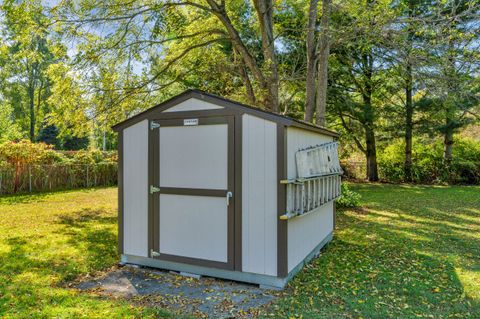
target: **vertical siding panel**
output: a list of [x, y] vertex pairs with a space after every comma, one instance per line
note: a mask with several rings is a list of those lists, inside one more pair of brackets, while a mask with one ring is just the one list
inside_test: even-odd
[[276, 275], [276, 146], [276, 124], [250, 115], [243, 115], [243, 155], [242, 204], [243, 208], [242, 223], [242, 271], [263, 274]]
[[260, 273], [264, 273], [264, 264], [265, 260], [264, 247], [265, 243], [263, 239], [264, 237], [264, 224], [265, 204], [265, 196], [263, 184], [264, 180], [265, 142], [264, 122], [265, 121], [251, 117], [251, 127], [250, 134], [251, 150], [249, 159], [250, 165], [250, 169], [248, 173], [250, 177], [249, 189], [250, 193], [249, 209], [251, 221], [249, 225], [250, 244], [249, 248], [252, 268], [253, 272]]
[[123, 175], [124, 203], [124, 253], [137, 256], [148, 257], [148, 121], [144, 120], [127, 128], [123, 131]]
[[242, 135], [242, 271], [248, 271], [250, 263], [249, 245], [250, 241], [249, 233], [250, 215], [250, 209], [249, 202], [250, 204], [249, 187], [250, 181], [248, 172], [250, 168], [250, 163], [249, 159], [250, 155], [250, 120], [248, 116], [243, 116], [242, 121], [243, 130]]
[[267, 199], [265, 207], [265, 228], [264, 232], [265, 248], [265, 274], [273, 275], [277, 275], [277, 194], [277, 153], [276, 155], [277, 139], [276, 135], [277, 129], [276, 124], [266, 121], [265, 155], [265, 198]]

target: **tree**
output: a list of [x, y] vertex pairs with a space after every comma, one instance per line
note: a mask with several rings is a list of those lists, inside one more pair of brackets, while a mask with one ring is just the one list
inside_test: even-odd
[[12, 107], [8, 104], [3, 104], [5, 103], [0, 102], [0, 144], [6, 141], [17, 140], [22, 138], [22, 134], [20, 129], [16, 123], [14, 123], [14, 119], [12, 115], [13, 111]]
[[310, 0], [308, 12], [308, 20], [306, 42], [306, 58], [307, 62], [306, 71], [306, 102], [304, 119], [309, 122], [313, 122], [314, 111], [316, 110], [316, 123], [321, 126], [325, 126], [325, 117], [327, 98], [328, 74], [328, 60], [330, 47], [329, 24], [331, 8], [331, 0], [322, 0], [322, 13], [320, 25], [320, 30], [318, 38], [316, 38], [317, 22], [318, 0]]
[[55, 125], [49, 124], [51, 125], [44, 125], [39, 132], [36, 141], [51, 145], [55, 148], [60, 148], [60, 142], [58, 138], [59, 131], [57, 127]]
[[336, 28], [343, 30], [336, 37], [332, 74], [332, 86], [330, 99], [341, 124], [360, 151], [365, 155], [366, 163], [367, 179], [371, 181], [378, 181], [376, 130], [379, 126], [379, 121], [382, 109], [394, 91], [391, 68], [385, 59], [386, 53], [385, 45], [388, 35], [384, 33], [385, 27], [391, 23], [395, 15], [388, 1], [378, 1], [365, 4], [355, 4], [351, 3], [336, 18]]
[[[65, 57], [65, 49], [58, 40], [50, 36], [48, 27], [49, 20], [40, 1], [32, 0], [17, 3], [11, 0], [6, 0], [1, 6], [4, 15], [2, 32], [3, 42], [0, 49], [1, 56], [0, 60], [2, 77], [9, 85], [4, 86], [3, 94], [7, 96], [7, 102], [13, 106], [15, 114], [21, 125], [27, 122], [30, 140], [34, 142], [36, 133], [41, 125], [36, 121], [49, 111], [46, 101], [49, 95], [50, 80], [45, 73], [49, 65]], [[20, 121], [23, 118], [28, 118], [25, 122]]]
[[325, 118], [327, 98], [328, 74], [328, 61], [330, 48], [329, 29], [329, 23], [331, 7], [331, 0], [322, 0], [322, 7], [321, 30], [319, 41], [318, 73], [318, 82], [317, 80], [318, 89], [316, 99], [316, 123], [321, 126], [325, 126]]
[[308, 10], [308, 19], [306, 41], [306, 59], [307, 63], [306, 68], [306, 88], [305, 111], [304, 120], [308, 122], [313, 122], [313, 119], [315, 107], [316, 85], [317, 45], [316, 36], [317, 22], [318, 0], [310, 0]]
[[[444, 161], [448, 168], [452, 160], [454, 138], [454, 133], [476, 119], [480, 118], [472, 109], [479, 104], [480, 100], [477, 74], [480, 70], [480, 44], [477, 36], [480, 31], [478, 26], [480, 9], [476, 1], [447, 2], [437, 8], [432, 15], [432, 21], [429, 25], [431, 32], [429, 39], [430, 57], [431, 62], [429, 72], [431, 78], [430, 89], [439, 111], [436, 115], [440, 116], [443, 123], [435, 127], [443, 135], [444, 147]], [[433, 119], [438, 118], [434, 114]]]
[[[423, 37], [421, 25], [430, 12], [432, 8], [430, 3], [416, 0], [406, 0], [397, 3], [397, 12], [396, 24], [392, 24], [391, 28], [394, 34], [391, 41], [387, 44], [387, 48], [391, 51], [390, 60], [393, 68], [398, 69], [399, 90], [401, 109], [402, 116], [395, 121], [403, 121], [403, 136], [405, 143], [404, 177], [406, 181], [412, 181], [412, 166], [413, 164], [412, 157], [414, 121], [415, 106], [414, 99], [415, 89], [422, 86], [420, 74], [419, 70], [422, 65], [421, 61], [427, 60], [426, 50], [422, 49], [426, 44]], [[397, 23], [402, 28], [398, 32], [395, 30]], [[393, 126], [397, 124], [392, 121]]]
[[[95, 26], [101, 23], [108, 24], [111, 31], [108, 38], [97, 42], [97, 37], [91, 34], [84, 33], [89, 49], [83, 58], [100, 61], [113, 57], [117, 62], [129, 64], [141, 60], [152, 66], [132, 86], [120, 88], [127, 94], [148, 94], [156, 90], [156, 86], [163, 87], [167, 85], [171, 87], [185, 79], [186, 74], [177, 74], [173, 79], [168, 76], [175, 74], [177, 66], [195, 57], [201, 60], [204, 52], [224, 45], [227, 41], [232, 49], [224, 52], [230, 55], [229, 62], [222, 71], [232, 73], [244, 81], [249, 101], [259, 101], [264, 108], [274, 111], [279, 111], [279, 99], [278, 94], [279, 86], [278, 63], [276, 56], [273, 22], [274, 7], [273, 0], [254, 0], [253, 7], [242, 1], [216, 1], [212, 0], [179, 2], [175, 1], [167, 1], [160, 4], [139, 1], [126, 4], [120, 1], [111, 0], [101, 4], [84, 1], [80, 6], [65, 6], [58, 10], [63, 21], [76, 26], [75, 31], [87, 25]], [[237, 63], [232, 62], [239, 59], [243, 67], [239, 69]], [[78, 36], [78, 32], [74, 31], [71, 35]], [[196, 70], [186, 70], [190, 74]], [[261, 44], [259, 53], [257, 43]], [[145, 56], [146, 48], [149, 54]]]

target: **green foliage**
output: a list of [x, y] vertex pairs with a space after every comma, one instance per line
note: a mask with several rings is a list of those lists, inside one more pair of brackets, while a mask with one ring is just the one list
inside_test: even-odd
[[341, 195], [336, 201], [337, 207], [344, 208], [352, 208], [357, 207], [360, 205], [361, 195], [358, 193], [350, 189], [348, 185], [344, 181], [341, 185]]
[[[116, 147], [116, 136], [109, 127], [188, 88], [197, 88], [263, 108], [278, 86], [280, 112], [299, 119], [304, 118], [306, 64], [306, 40], [309, 2], [290, 0], [272, 1], [272, 13], [261, 23], [255, 1], [217, 1], [218, 11], [214, 1], [131, 1], [110, 0], [100, 1], [80, 0], [76, 2], [64, 1], [54, 4], [37, 0], [16, 1], [6, 0], [1, 3], [0, 34], [0, 142], [28, 137], [53, 144], [58, 149], [78, 150], [90, 147], [111, 150]], [[475, 161], [449, 161], [451, 137], [479, 119], [479, 74], [480, 69], [479, 28], [480, 7], [475, 0], [429, 2], [415, 1], [353, 1], [339, 0], [333, 2], [329, 30], [330, 46], [327, 121], [329, 127], [341, 132], [340, 141], [349, 154], [359, 154], [371, 162], [366, 173], [375, 178], [375, 153], [400, 137], [414, 135], [419, 139], [437, 138], [445, 141], [447, 167], [440, 167], [436, 153], [425, 151], [425, 158], [418, 157], [414, 169], [415, 181], [430, 181], [476, 182]], [[402, 181], [402, 158], [384, 162], [389, 181]], [[272, 21], [274, 60], [264, 48], [273, 42], [263, 40], [261, 25]], [[278, 82], [273, 75], [273, 65], [278, 72]], [[315, 38], [321, 29], [317, 20]], [[321, 12], [321, 0], [316, 8]]]
[[13, 108], [8, 104], [2, 102], [0, 98], [0, 143], [8, 141], [18, 140], [22, 138], [22, 133], [20, 128], [15, 122], [13, 116]]
[[87, 137], [68, 136], [63, 138], [62, 149], [67, 150], [71, 150], [75, 151], [78, 150], [87, 149], [89, 145], [90, 142], [88, 137]]
[[37, 137], [37, 142], [41, 142], [52, 145], [54, 148], [58, 149], [60, 145], [60, 141], [58, 139], [58, 135], [59, 131], [57, 127], [54, 125], [46, 125], [41, 128]]
[[0, 144], [0, 166], [13, 168], [14, 173], [11, 179], [13, 180], [13, 187], [12, 192], [14, 193], [18, 191], [21, 185], [22, 180], [22, 176], [28, 166], [40, 163], [46, 163], [50, 164], [60, 159], [62, 156], [55, 153], [49, 145], [42, 143], [32, 143], [28, 140], [22, 140], [19, 142], [11, 142], [11, 141]]
[[3, 162], [3, 165], [19, 166], [38, 165], [46, 165], [66, 163], [75, 164], [89, 164], [112, 163], [116, 163], [117, 159], [117, 152], [104, 152], [96, 150], [64, 151], [66, 152], [54, 151], [53, 146], [43, 143], [33, 143], [28, 140], [22, 140], [18, 142], [8, 141], [0, 144], [0, 163]]
[[83, 150], [72, 152], [65, 152], [75, 163], [82, 164], [89, 164], [110, 163], [118, 161], [116, 156], [117, 152], [105, 152], [97, 150], [88, 150], [90, 151]]
[[37, 191], [66, 189], [95, 186], [106, 186], [115, 185], [117, 181], [117, 152], [102, 152], [97, 150], [60, 152], [53, 150], [53, 146], [42, 143], [32, 143], [28, 140], [22, 140], [18, 142], [5, 142], [0, 145], [0, 172], [3, 179], [0, 185], [0, 194], [30, 191]]
[[[412, 181], [416, 183], [433, 183], [437, 182], [452, 183], [475, 184], [480, 183], [480, 142], [465, 138], [456, 138], [454, 142], [453, 155], [452, 163], [446, 164], [443, 158], [444, 147], [441, 141], [428, 142], [415, 139], [413, 143], [413, 148], [412, 157], [413, 161], [412, 172]], [[388, 145], [378, 156], [380, 174], [382, 179], [389, 182], [401, 182], [405, 181], [404, 163], [404, 153], [405, 145], [403, 140], [398, 140]]]
[[44, 143], [33, 143], [28, 140], [22, 140], [17, 142], [8, 141], [0, 144], [0, 160], [1, 160], [15, 167], [41, 163], [50, 163], [62, 157], [53, 151], [51, 146]]
[[14, 123], [27, 133], [31, 140], [35, 140], [36, 135], [41, 128], [43, 119], [49, 113], [49, 105], [47, 100], [50, 95], [50, 89], [52, 85], [52, 80], [47, 73], [48, 68], [54, 63], [65, 63], [66, 55], [66, 47], [52, 31], [47, 8], [38, 0], [19, 1], [5, 0], [0, 5], [2, 15], [0, 33], [1, 40], [0, 45], [0, 78], [2, 82], [0, 86], [0, 94], [4, 103], [13, 107], [14, 115]]

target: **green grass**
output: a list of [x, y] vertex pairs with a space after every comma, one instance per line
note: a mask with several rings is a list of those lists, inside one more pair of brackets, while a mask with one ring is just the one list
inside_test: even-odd
[[[334, 241], [324, 251], [321, 257], [310, 264], [290, 283], [283, 297], [268, 309], [267, 317], [284, 318], [294, 317], [317, 318], [480, 318], [480, 187], [435, 187], [384, 185], [353, 185], [352, 189], [360, 192], [363, 196], [361, 209], [339, 211]], [[0, 318], [67, 318], [175, 317], [163, 311], [134, 306], [125, 301], [103, 298], [68, 288], [69, 283], [86, 275], [107, 269], [119, 261], [116, 249], [116, 188], [0, 197]]]
[[292, 281], [287, 292], [288, 296], [277, 302], [271, 310], [275, 312], [275, 317], [332, 318], [480, 318], [480, 187], [450, 187], [379, 185], [352, 185], [352, 189], [362, 193], [362, 209], [338, 211], [337, 229], [332, 243], [328, 245], [321, 257], [312, 263]]
[[122, 318], [167, 316], [158, 310], [133, 307], [129, 303], [98, 297], [67, 288], [70, 281], [86, 274], [92, 274], [115, 264], [118, 260], [116, 249], [116, 188], [88, 190], [17, 196], [8, 196], [0, 198], [0, 318], [83, 318]]

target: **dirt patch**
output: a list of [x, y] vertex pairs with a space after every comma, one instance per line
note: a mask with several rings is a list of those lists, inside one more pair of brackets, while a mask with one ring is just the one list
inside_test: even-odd
[[172, 311], [185, 314], [189, 313], [198, 317], [209, 318], [254, 318], [258, 316], [262, 309], [279, 296], [280, 292], [271, 290], [261, 289], [258, 286], [206, 277], [196, 278], [186, 277], [175, 273], [148, 268], [137, 268], [133, 266], [126, 266], [108, 272], [101, 277], [78, 283], [73, 288], [107, 297], [128, 299], [133, 303], [146, 306], [166, 308]]

